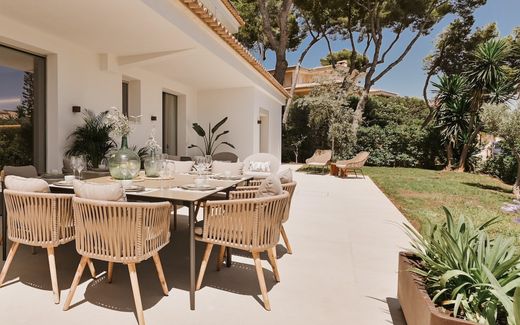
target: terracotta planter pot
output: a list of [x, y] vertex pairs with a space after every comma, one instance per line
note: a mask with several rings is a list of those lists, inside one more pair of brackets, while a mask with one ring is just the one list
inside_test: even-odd
[[476, 325], [476, 323], [471, 322], [455, 318], [439, 311], [431, 300], [425, 289], [419, 276], [409, 270], [413, 267], [412, 256], [402, 252], [399, 255], [398, 291], [398, 298], [406, 320], [407, 325]]

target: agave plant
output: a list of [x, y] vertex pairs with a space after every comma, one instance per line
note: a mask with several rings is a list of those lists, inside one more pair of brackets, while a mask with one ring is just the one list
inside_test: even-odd
[[515, 243], [513, 239], [499, 236], [493, 239], [489, 237], [485, 229], [496, 222], [496, 217], [478, 226], [474, 226], [470, 220], [461, 216], [456, 222], [450, 212], [445, 208], [446, 221], [439, 225], [427, 225], [425, 233], [421, 236], [413, 227], [405, 226], [412, 241], [412, 253], [421, 259], [421, 265], [412, 270], [423, 277], [426, 288], [433, 302], [451, 312], [454, 317], [463, 318], [481, 324], [501, 324], [520, 325], [517, 317], [520, 300], [515, 298], [520, 296], [520, 291], [515, 289], [520, 286], [520, 270], [519, 266], [520, 256], [515, 248]]
[[72, 142], [68, 150], [65, 152], [66, 156], [85, 155], [89, 166], [96, 168], [108, 154], [113, 149], [116, 147], [116, 142], [109, 136], [113, 129], [110, 125], [105, 123], [105, 118], [107, 114], [107, 111], [97, 114], [86, 109], [83, 120], [84, 124], [78, 127], [70, 134], [68, 138], [72, 138]]
[[192, 127], [195, 131], [203, 140], [204, 144], [204, 148], [194, 144], [189, 145], [188, 148], [197, 148], [201, 151], [202, 155], [213, 155], [220, 146], [225, 145], [230, 147], [234, 149], [234, 145], [226, 141], [218, 142], [219, 138], [229, 133], [229, 129], [218, 133], [218, 131], [222, 125], [228, 120], [227, 116], [220, 121], [212, 127], [210, 122], [207, 132], [197, 123], [193, 123]]

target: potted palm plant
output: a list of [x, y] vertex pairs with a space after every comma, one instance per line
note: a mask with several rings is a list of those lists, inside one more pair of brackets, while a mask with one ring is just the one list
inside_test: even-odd
[[520, 270], [519, 266], [520, 254], [515, 250], [514, 239], [500, 236], [492, 238], [488, 235], [486, 229], [497, 221], [493, 219], [475, 227], [471, 221], [462, 217], [456, 220], [446, 208], [446, 221], [439, 225], [428, 225], [422, 235], [410, 226], [405, 226], [411, 239], [412, 251], [402, 252], [399, 256], [398, 297], [408, 325], [499, 324], [520, 325]]
[[90, 110], [86, 110], [83, 119], [83, 124], [79, 126], [70, 134], [68, 138], [73, 140], [65, 154], [67, 157], [81, 155], [85, 155], [89, 169], [90, 168], [97, 168], [108, 155], [110, 151], [116, 147], [116, 143], [111, 137], [112, 127], [104, 122], [107, 111], [96, 114]]

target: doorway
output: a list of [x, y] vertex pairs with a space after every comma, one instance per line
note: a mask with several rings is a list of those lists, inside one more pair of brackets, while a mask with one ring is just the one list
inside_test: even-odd
[[0, 151], [0, 168], [6, 165], [34, 165], [40, 174], [46, 171], [46, 100], [45, 96], [46, 88], [46, 58], [42, 57], [0, 45], [0, 137], [2, 144]]
[[261, 110], [259, 117], [260, 130], [259, 139], [259, 151], [263, 153], [269, 153], [269, 112], [264, 110]]
[[163, 92], [162, 108], [163, 116], [163, 152], [167, 154], [176, 156], [178, 152], [178, 138], [177, 134], [178, 130], [178, 99], [176, 95], [168, 94], [170, 93]]

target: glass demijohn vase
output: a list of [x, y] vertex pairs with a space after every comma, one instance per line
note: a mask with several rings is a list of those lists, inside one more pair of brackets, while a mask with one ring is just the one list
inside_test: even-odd
[[127, 180], [135, 178], [138, 174], [140, 169], [141, 162], [140, 158], [138, 154], [128, 148], [128, 144], [127, 135], [122, 136], [121, 147], [118, 151], [112, 154], [109, 159], [109, 170], [112, 178], [119, 180]]

